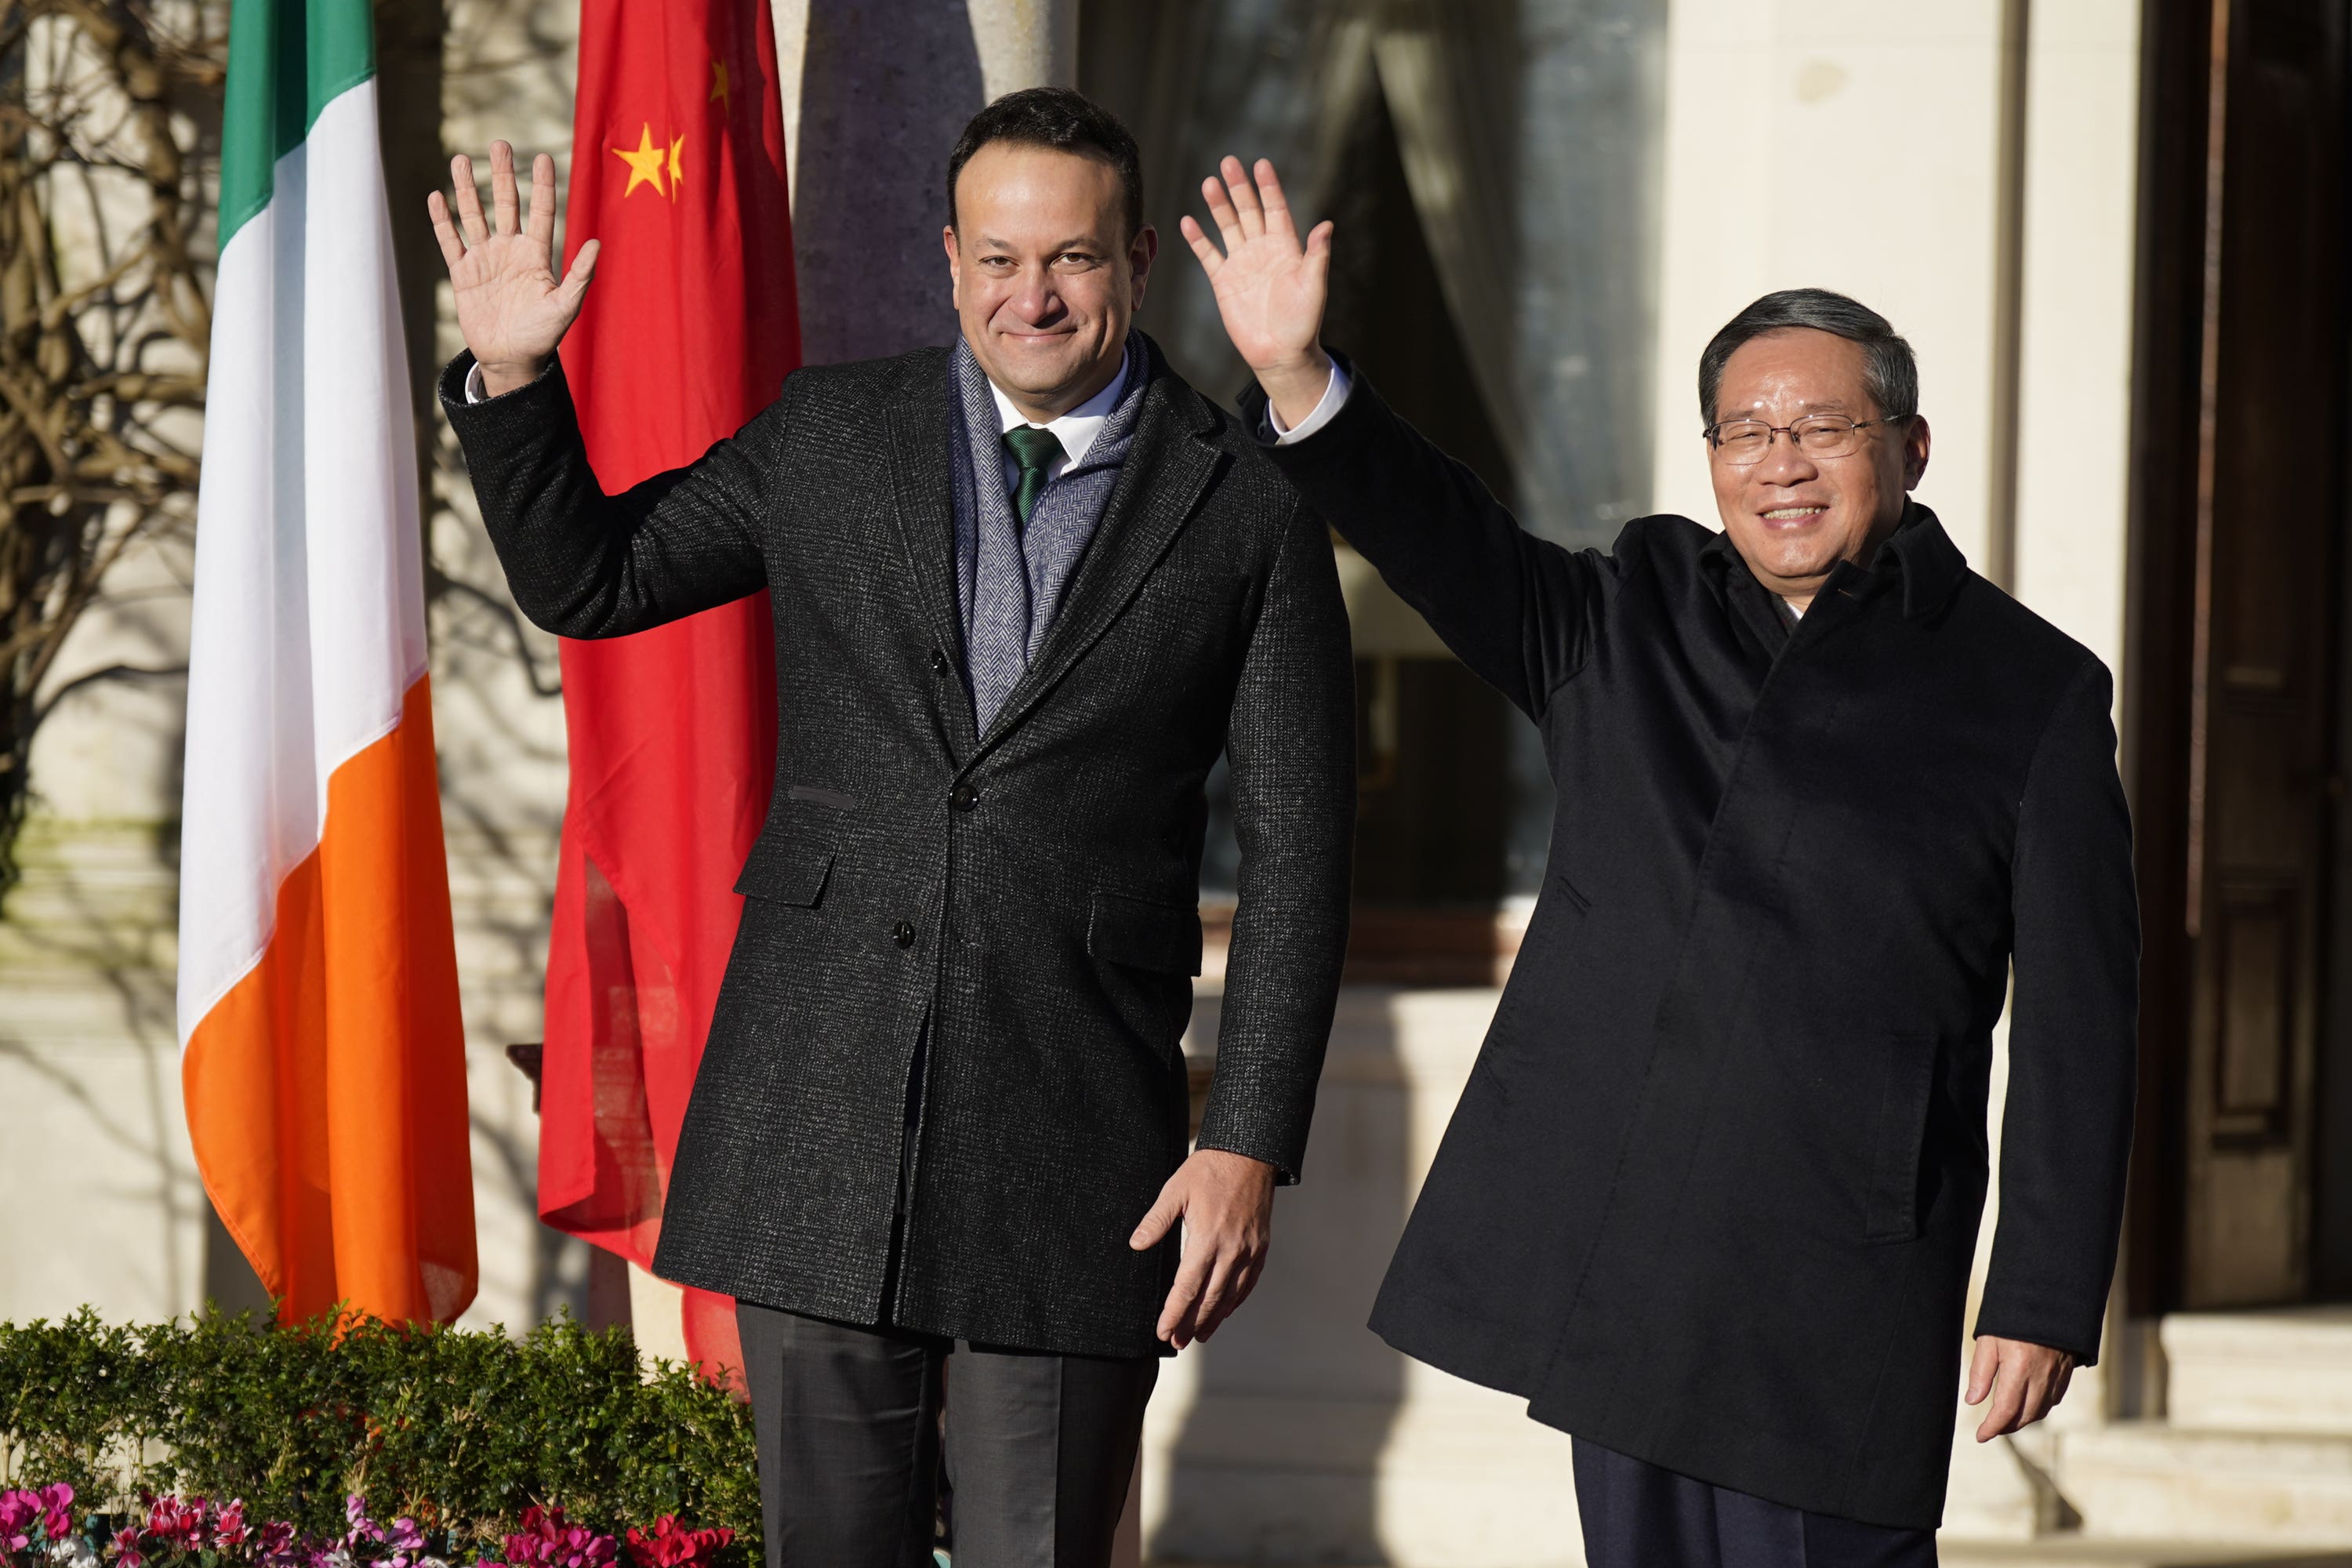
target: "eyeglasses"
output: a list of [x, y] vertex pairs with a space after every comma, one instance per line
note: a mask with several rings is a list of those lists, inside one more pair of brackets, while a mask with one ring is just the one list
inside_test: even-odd
[[1852, 455], [1864, 444], [1863, 431], [1874, 426], [1894, 424], [1914, 417], [1906, 414], [1863, 421], [1830, 415], [1807, 416], [1783, 427], [1755, 420], [1722, 421], [1702, 431], [1717, 459], [1734, 466], [1750, 466], [1764, 459], [1776, 435], [1788, 433], [1793, 447], [1810, 458], [1835, 458]]

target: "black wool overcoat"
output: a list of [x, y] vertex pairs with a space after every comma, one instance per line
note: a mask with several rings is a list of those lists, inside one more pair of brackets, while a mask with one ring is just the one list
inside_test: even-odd
[[2115, 763], [2108, 674], [2097, 658], [1969, 570], [1933, 514], [1915, 505], [1868, 570], [1841, 566], [1793, 630], [1722, 535], [1677, 516], [1632, 521], [1609, 552], [1568, 551], [1524, 533], [1468, 470], [1441, 455], [1360, 383], [1329, 426], [1274, 454], [1275, 462], [1465, 662], [1540, 725], [1558, 795], [1548, 873], [1499, 1008], [1378, 1299], [1371, 1326], [1400, 1350], [1466, 1378], [1528, 1397], [1532, 1416], [1614, 1450], [1780, 1503], [1895, 1527], [1939, 1522], [1954, 1425], [1965, 1295], [1987, 1183], [1990, 1037], [2015, 971], [1999, 1226], [1977, 1330], [2095, 1357], [2117, 1243], [2134, 1082], [2137, 929], [2127, 816]]
[[[1150, 1354], [1178, 1246], [1133, 1253], [1127, 1240], [1187, 1151], [1189, 1089], [1180, 1045], [1202, 952], [1197, 895], [1211, 766], [1228, 756], [1242, 859], [1215, 1077], [1199, 1141], [1298, 1172], [1344, 952], [1354, 780], [1350, 645], [1328, 536], [1240, 426], [1150, 355], [1144, 409], [1113, 496], [1036, 658], [982, 734], [965, 686], [952, 552], [949, 354], [931, 349], [888, 360], [798, 371], [771, 407], [688, 467], [607, 497], [589, 466], [561, 368], [503, 397], [466, 405], [467, 357], [444, 373], [441, 400], [465, 447], [485, 521], [521, 609], [546, 630], [577, 638], [627, 635], [768, 588], [772, 597], [779, 711], [777, 771], [767, 820], [740, 875], [744, 911], [677, 1150], [655, 1268], [666, 1278], [797, 1312], [1064, 1353]], [[893, 1300], [883, 1301], [903, 1157], [911, 1175]], [[905, 1127], [917, 1063], [919, 1125]]]

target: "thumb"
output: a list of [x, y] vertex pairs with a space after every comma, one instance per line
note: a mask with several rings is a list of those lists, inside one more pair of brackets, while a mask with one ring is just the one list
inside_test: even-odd
[[1992, 1342], [1984, 1338], [1975, 1342], [1963, 1404], [1973, 1405], [1982, 1403], [1990, 1394], [1998, 1365], [1998, 1352]]
[[1130, 1238], [1130, 1248], [1138, 1251], [1146, 1250], [1159, 1244], [1169, 1233], [1181, 1216], [1184, 1205], [1178, 1177], [1171, 1177]]
[[592, 237], [583, 245], [557, 291], [559, 300], [568, 315], [576, 315], [584, 299], [584, 294], [593, 276], [601, 248], [601, 241]]

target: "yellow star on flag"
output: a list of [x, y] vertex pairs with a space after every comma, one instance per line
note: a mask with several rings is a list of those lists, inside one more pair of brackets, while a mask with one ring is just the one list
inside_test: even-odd
[[[628, 164], [631, 172], [624, 195], [625, 198], [644, 184], [652, 184], [657, 194], [666, 194], [663, 179], [664, 153], [652, 142], [649, 122], [642, 128], [640, 144], [634, 150], [619, 147], [609, 149]], [[674, 174], [676, 150], [674, 146], [670, 154]]]
[[685, 137], [681, 135], [671, 142], [668, 153], [668, 172], [671, 181], [669, 194], [674, 202], [682, 184], [682, 167], [680, 153]]
[[715, 58], [711, 61], [713, 80], [707, 101], [721, 101], [723, 105], [730, 105], [729, 77], [724, 61]]

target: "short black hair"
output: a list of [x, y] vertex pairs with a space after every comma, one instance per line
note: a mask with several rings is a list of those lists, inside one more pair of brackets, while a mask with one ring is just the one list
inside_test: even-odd
[[1715, 334], [1700, 356], [1698, 387], [1703, 419], [1710, 428], [1719, 418], [1717, 401], [1724, 371], [1732, 354], [1747, 342], [1776, 331], [1795, 329], [1821, 330], [1862, 344], [1865, 356], [1864, 386], [1885, 418], [1906, 417], [1917, 412], [1918, 383], [1916, 362], [1911, 347], [1883, 316], [1847, 296], [1815, 287], [1776, 291], [1749, 304]]
[[1108, 164], [1120, 178], [1129, 238], [1143, 227], [1143, 190], [1139, 151], [1134, 136], [1115, 114], [1072, 89], [1043, 87], [1013, 91], [987, 105], [967, 123], [950, 157], [947, 171], [948, 209], [950, 227], [956, 221], [956, 183], [965, 164], [983, 147], [997, 141], [1045, 148], [1092, 157]]

